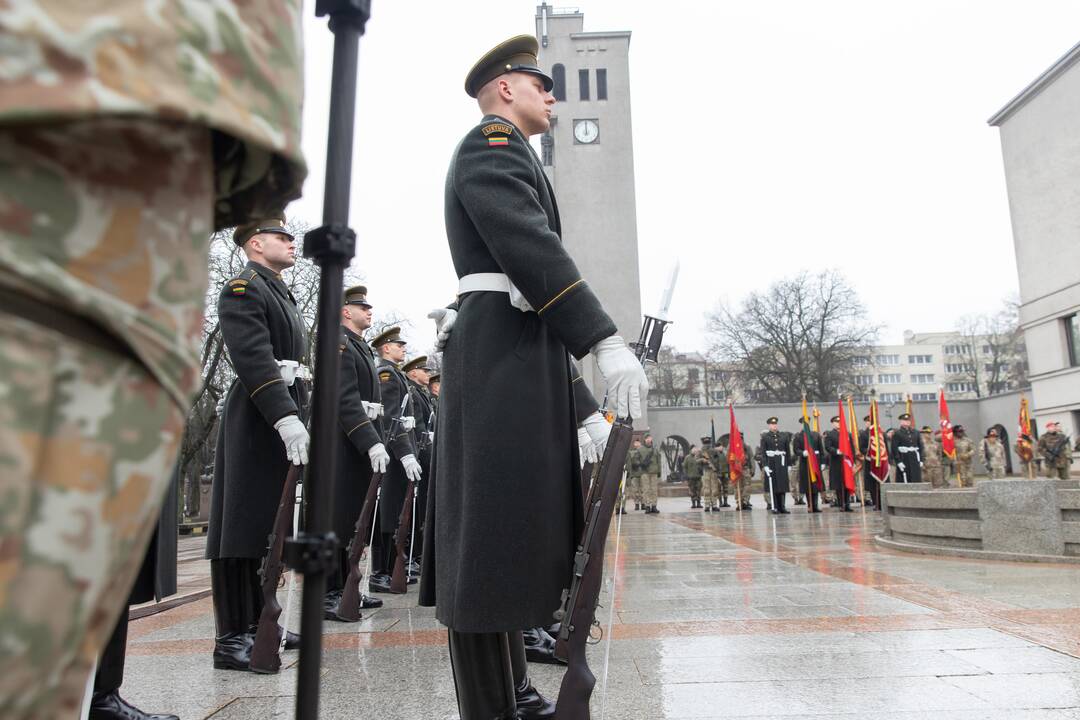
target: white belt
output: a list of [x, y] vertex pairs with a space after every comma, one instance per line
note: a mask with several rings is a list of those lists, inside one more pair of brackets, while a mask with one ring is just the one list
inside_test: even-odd
[[912, 453], [917, 453], [919, 450], [919, 448], [914, 446], [898, 446], [897, 449], [898, 452], [903, 454]]
[[510, 280], [507, 275], [500, 273], [475, 273], [464, 276], [459, 279], [458, 296], [466, 293], [482, 291], [508, 293], [510, 305], [524, 312], [534, 311], [532, 307], [517, 288]]
[[308, 381], [312, 380], [313, 375], [311, 369], [297, 361], [285, 360], [276, 360], [283, 379], [288, 387], [292, 387], [297, 379]]

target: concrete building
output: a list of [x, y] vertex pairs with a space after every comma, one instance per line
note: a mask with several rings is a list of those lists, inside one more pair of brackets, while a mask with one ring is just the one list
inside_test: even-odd
[[[620, 334], [628, 341], [637, 339], [642, 323], [640, 295], [629, 72], [630, 31], [584, 32], [584, 14], [576, 9], [555, 8], [545, 3], [536, 8], [536, 35], [540, 44], [539, 63], [554, 78], [556, 99], [551, 130], [541, 138], [541, 158], [555, 190], [561, 218], [563, 242], [591, 287], [615, 321]], [[581, 370], [586, 382], [594, 391], [602, 391], [602, 381], [590, 358]]]
[[1040, 427], [1048, 420], [1061, 421], [1063, 431], [1075, 437], [1080, 431], [1080, 44], [1075, 46], [987, 121], [999, 128], [1019, 279], [1021, 301], [1020, 320], [1027, 347], [1035, 415]]
[[[853, 394], [857, 402], [868, 403], [871, 391], [875, 391], [882, 407], [905, 401], [910, 394], [913, 402], [936, 403], [939, 387], [944, 387], [948, 400], [967, 400], [1026, 389], [1026, 362], [1021, 344], [1002, 349], [999, 338], [973, 335], [965, 336], [955, 332], [917, 333], [905, 332], [903, 344], [878, 346], [866, 355], [856, 358], [852, 381], [857, 389]], [[650, 379], [650, 407], [692, 407], [723, 406], [731, 402], [739, 405], [756, 403], [757, 398], [735, 382], [738, 364], [712, 362], [699, 352], [682, 352], [666, 346], [661, 352], [658, 365], [647, 368]]]

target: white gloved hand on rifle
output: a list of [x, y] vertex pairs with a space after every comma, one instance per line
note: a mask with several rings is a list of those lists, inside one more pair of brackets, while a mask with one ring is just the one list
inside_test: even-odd
[[444, 350], [446, 344], [456, 319], [457, 311], [449, 308], [437, 308], [429, 312], [427, 316], [435, 321], [437, 334], [435, 347], [438, 352]]
[[906, 470], [906, 466], [903, 462], [899, 462], [897, 465], [898, 470], [902, 472]]
[[369, 419], [374, 420], [381, 416], [383, 413], [384, 408], [381, 403], [377, 403], [365, 401], [361, 401], [366, 415]]
[[308, 461], [308, 448], [310, 440], [309, 433], [301, 420], [295, 415], [287, 415], [274, 423], [274, 429], [278, 431], [286, 450], [287, 457], [293, 465], [306, 465]]
[[401, 457], [401, 462], [408, 480], [417, 482], [421, 479], [422, 471], [421, 467], [414, 455], [410, 454]]
[[642, 401], [647, 399], [649, 385], [643, 367], [620, 336], [614, 335], [599, 342], [592, 348], [591, 352], [606, 383], [609, 399], [613, 400], [617, 418], [629, 417], [633, 419], [642, 417]]
[[369, 448], [368, 453], [372, 468], [374, 473], [383, 473], [386, 471], [390, 458], [384, 444], [380, 442]]
[[582, 468], [586, 462], [590, 462], [595, 464], [597, 461], [597, 454], [595, 445], [586, 428], [583, 425], [578, 428], [577, 433], [579, 448], [579, 464]]
[[600, 412], [594, 412], [583, 421], [582, 426], [587, 432], [594, 446], [597, 457], [597, 462], [602, 457], [612, 428], [612, 426]]

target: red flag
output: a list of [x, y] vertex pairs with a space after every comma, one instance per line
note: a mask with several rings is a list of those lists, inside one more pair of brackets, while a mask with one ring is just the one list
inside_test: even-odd
[[939, 395], [939, 409], [941, 432], [941, 446], [943, 454], [950, 458], [955, 458], [955, 443], [952, 426], [949, 417], [949, 411], [944, 394], [943, 387]]
[[733, 409], [733, 405], [729, 404], [730, 418], [729, 450], [728, 452], [729, 474], [732, 481], [738, 481], [741, 477], [744, 470], [745, 458], [745, 450], [742, 437], [737, 424]]
[[840, 426], [839, 431], [840, 435], [839, 444], [839, 449], [843, 459], [843, 479], [845, 488], [850, 492], [855, 492], [854, 465], [855, 461], [854, 454], [851, 443], [851, 437], [848, 431], [842, 399], [838, 401], [838, 413], [840, 421]]
[[1023, 462], [1031, 462], [1034, 456], [1034, 452], [1032, 440], [1032, 429], [1027, 398], [1022, 395], [1018, 427], [1018, 436], [1016, 445], [1018, 454]]
[[868, 440], [867, 455], [867, 460], [870, 464], [870, 472], [878, 481], [884, 483], [888, 477], [889, 471], [889, 456], [885, 441], [884, 434], [880, 427], [877, 402], [875, 398], [871, 403], [871, 427]]

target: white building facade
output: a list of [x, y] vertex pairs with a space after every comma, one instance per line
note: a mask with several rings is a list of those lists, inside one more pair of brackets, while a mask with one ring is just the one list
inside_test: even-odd
[[1080, 431], [1080, 44], [1078, 44], [988, 120], [990, 125], [999, 128], [1021, 296], [1020, 320], [1027, 348], [1035, 416], [1041, 428], [1049, 420], [1061, 421], [1063, 431], [1075, 437]]

